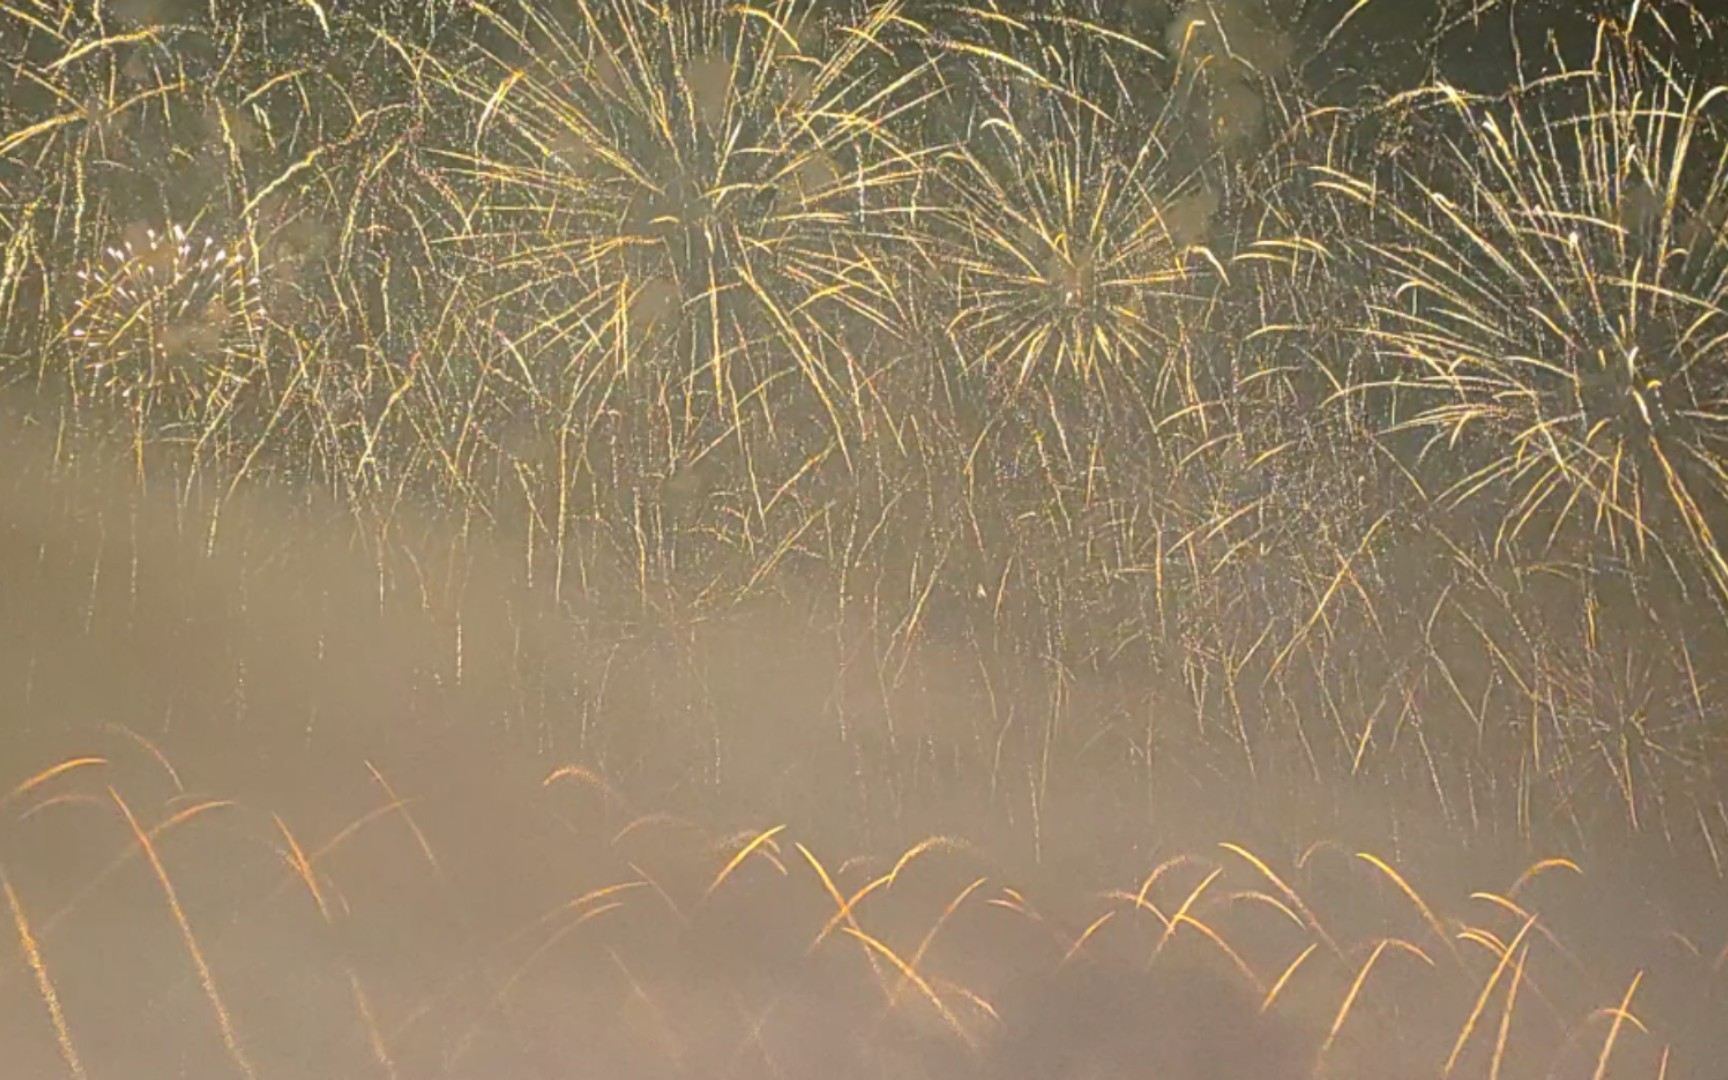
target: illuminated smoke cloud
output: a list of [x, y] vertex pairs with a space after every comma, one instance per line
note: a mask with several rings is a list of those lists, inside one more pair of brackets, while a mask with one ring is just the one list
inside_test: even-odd
[[1220, 151], [1239, 153], [1258, 146], [1266, 129], [1264, 85], [1284, 75], [1294, 59], [1296, 41], [1278, 0], [1186, 0], [1166, 29], [1164, 47], [1183, 64], [1203, 75], [1197, 90], [1192, 121]]

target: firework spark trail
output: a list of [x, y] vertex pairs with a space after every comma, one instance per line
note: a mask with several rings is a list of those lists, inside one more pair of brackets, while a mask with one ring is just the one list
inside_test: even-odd
[[0, 871], [0, 891], [4, 891], [21, 945], [30, 968], [36, 979], [39, 994], [48, 1010], [62, 1058], [68, 1070], [76, 1080], [85, 1080], [87, 1073], [73, 1043], [60, 999], [41, 954], [40, 946], [32, 931], [24, 909], [10, 881]]

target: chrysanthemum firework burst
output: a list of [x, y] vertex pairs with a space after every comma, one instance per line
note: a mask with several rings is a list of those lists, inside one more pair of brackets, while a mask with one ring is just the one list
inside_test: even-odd
[[[947, 272], [958, 307], [951, 326], [970, 365], [997, 373], [1016, 386], [1068, 372], [1090, 382], [1113, 372], [1151, 381], [1172, 373], [1165, 364], [1183, 334], [1183, 322], [1217, 263], [1203, 243], [1216, 201], [1192, 161], [1176, 161], [1171, 148], [1182, 141], [1173, 125], [1181, 122], [1167, 87], [1140, 100], [1113, 65], [1078, 66], [1045, 76], [1008, 51], [969, 45], [961, 55], [979, 67], [986, 100], [971, 117], [969, 136], [944, 157], [942, 227], [935, 261]], [[1159, 63], [1157, 50], [1111, 40], [1112, 46], [1134, 49], [1143, 65]]]
[[1433, 103], [1456, 124], [1431, 179], [1405, 177], [1395, 197], [1365, 179], [1329, 174], [1322, 183], [1375, 209], [1377, 234], [1357, 242], [1374, 285], [1362, 329], [1372, 340], [1382, 372], [1353, 389], [1383, 391], [1391, 429], [1422, 434], [1419, 454], [1437, 491], [1456, 505], [1489, 505], [1499, 540], [1604, 542], [1617, 553], [1655, 559], [1685, 580], [1700, 572], [1728, 591], [1728, 556], [1720, 545], [1728, 522], [1728, 302], [1728, 165], [1718, 113], [1728, 102], [1721, 92], [1683, 84], [1631, 49], [1604, 48], [1591, 69], [1522, 87], [1503, 99], [1483, 100], [1440, 86], [1404, 102]]
[[211, 233], [172, 222], [161, 228], [139, 223], [128, 226], [92, 265], [75, 273], [80, 292], [64, 332], [73, 349], [80, 384], [112, 390], [126, 397], [165, 391], [197, 402], [244, 384], [258, 363], [259, 312], [256, 300], [258, 283], [240, 246], [227, 246]]
[[895, 116], [917, 104], [919, 71], [885, 71], [879, 59], [884, 40], [905, 29], [896, 1], [853, 5], [783, 0], [746, 8], [716, 1], [656, 6], [620, 0], [585, 0], [566, 13], [528, 3], [517, 22], [493, 24], [508, 41], [472, 69], [448, 71], [445, 83], [469, 101], [476, 117], [473, 147], [450, 156], [457, 170], [483, 182], [486, 191], [467, 242], [497, 303], [522, 314], [514, 338], [527, 363], [555, 370], [606, 359], [622, 368], [645, 360], [701, 372], [723, 399], [745, 394], [774, 371], [794, 368], [826, 397], [834, 388], [828, 362], [842, 322], [883, 320], [892, 279], [871, 239], [900, 208], [895, 193], [922, 171], [919, 155], [889, 134]]

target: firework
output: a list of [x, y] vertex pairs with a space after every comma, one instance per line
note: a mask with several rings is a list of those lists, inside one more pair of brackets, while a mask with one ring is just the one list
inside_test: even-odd
[[1381, 370], [1350, 389], [1377, 396], [1389, 431], [1418, 437], [1413, 453], [1435, 490], [1454, 505], [1488, 506], [1492, 531], [1502, 546], [1523, 538], [1544, 547], [1582, 536], [1728, 590], [1728, 563], [1719, 542], [1728, 509], [1728, 237], [1721, 225], [1728, 180], [1714, 114], [1720, 95], [1676, 81], [1633, 50], [1604, 47], [1593, 67], [1561, 80], [1523, 86], [1502, 100], [1474, 98], [1443, 86], [1400, 103], [1433, 102], [1454, 123], [1444, 164], [1429, 178], [1406, 176], [1396, 196], [1363, 177], [1327, 177], [1327, 187], [1376, 210], [1373, 232], [1354, 245], [1374, 283], [1360, 331], [1375, 348]]
[[774, 372], [792, 369], [830, 404], [839, 384], [829, 366], [839, 324], [881, 321], [892, 276], [868, 237], [900, 209], [895, 193], [922, 171], [918, 153], [895, 142], [891, 121], [916, 101], [918, 74], [883, 71], [874, 51], [898, 26], [895, 2], [848, 9], [794, 0], [749, 9], [711, 2], [660, 8], [609, 0], [580, 4], [568, 17], [530, 3], [513, 22], [494, 16], [490, 29], [507, 41], [470, 68], [444, 70], [443, 84], [469, 102], [474, 120], [471, 147], [449, 152], [450, 172], [483, 185], [474, 227], [459, 241], [485, 270], [489, 288], [482, 310], [504, 309], [512, 344], [532, 371], [557, 373], [604, 359], [623, 371], [643, 361], [701, 375], [723, 402], [747, 393]]
[[81, 375], [93, 386], [112, 390], [125, 397], [160, 392], [201, 400], [245, 382], [261, 361], [254, 345], [259, 313], [255, 300], [259, 283], [242, 252], [219, 243], [215, 237], [172, 222], [161, 230], [145, 225], [132, 225], [116, 245], [105, 249], [96, 265], [76, 273], [83, 290], [64, 332], [76, 356]]
[[[945, 275], [957, 311], [949, 323], [966, 363], [1018, 386], [1067, 372], [1090, 382], [1112, 373], [1152, 382], [1160, 379], [1214, 261], [1203, 245], [1217, 202], [1192, 161], [1171, 160], [1181, 118], [1170, 87], [1146, 87], [1116, 78], [1117, 61], [1159, 66], [1160, 54], [1148, 44], [1114, 38], [1103, 42], [1065, 22], [1056, 27], [1067, 49], [1046, 51], [1038, 24], [1024, 23], [1007, 41], [982, 43], [954, 36], [938, 42], [965, 63], [973, 94], [967, 136], [942, 158], [942, 209], [937, 210], [932, 259]], [[1046, 75], [1017, 58], [1042, 54], [1066, 56], [1062, 69]]]

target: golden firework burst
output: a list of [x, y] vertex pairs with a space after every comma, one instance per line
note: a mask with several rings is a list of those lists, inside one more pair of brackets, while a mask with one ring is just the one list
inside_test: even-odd
[[1416, 455], [1436, 472], [1436, 488], [1456, 504], [1492, 504], [1493, 531], [1502, 543], [1535, 536], [1546, 545], [1581, 539], [1665, 564], [1683, 579], [1698, 573], [1728, 591], [1728, 560], [1719, 541], [1728, 522], [1728, 238], [1722, 226], [1728, 180], [1719, 125], [1723, 94], [1684, 82], [1609, 34], [1593, 66], [1484, 100], [1442, 85], [1399, 100], [1397, 107], [1431, 107], [1447, 119], [1443, 166], [1425, 178], [1405, 176], [1395, 196], [1371, 179], [1327, 171], [1322, 184], [1375, 210], [1375, 234], [1355, 241], [1372, 284], [1360, 330], [1374, 346], [1380, 370], [1350, 390], [1382, 394], [1390, 429], [1422, 435]]
[[445, 68], [441, 82], [473, 106], [473, 145], [447, 153], [450, 171], [484, 187], [470, 230], [458, 239], [486, 268], [487, 303], [512, 310], [507, 332], [529, 368], [555, 372], [606, 362], [625, 372], [639, 363], [698, 375], [721, 403], [734, 402], [779, 375], [793, 372], [833, 416], [840, 386], [834, 357], [842, 325], [886, 323], [894, 274], [878, 241], [902, 206], [897, 193], [923, 174], [923, 154], [896, 141], [894, 119], [918, 101], [923, 68], [884, 72], [877, 54], [905, 25], [896, 2], [836, 6], [797, 0], [746, 8], [713, 2], [659, 7], [612, 0], [588, 0], [567, 13], [528, 3], [514, 20], [491, 19], [503, 42], [470, 68]]

